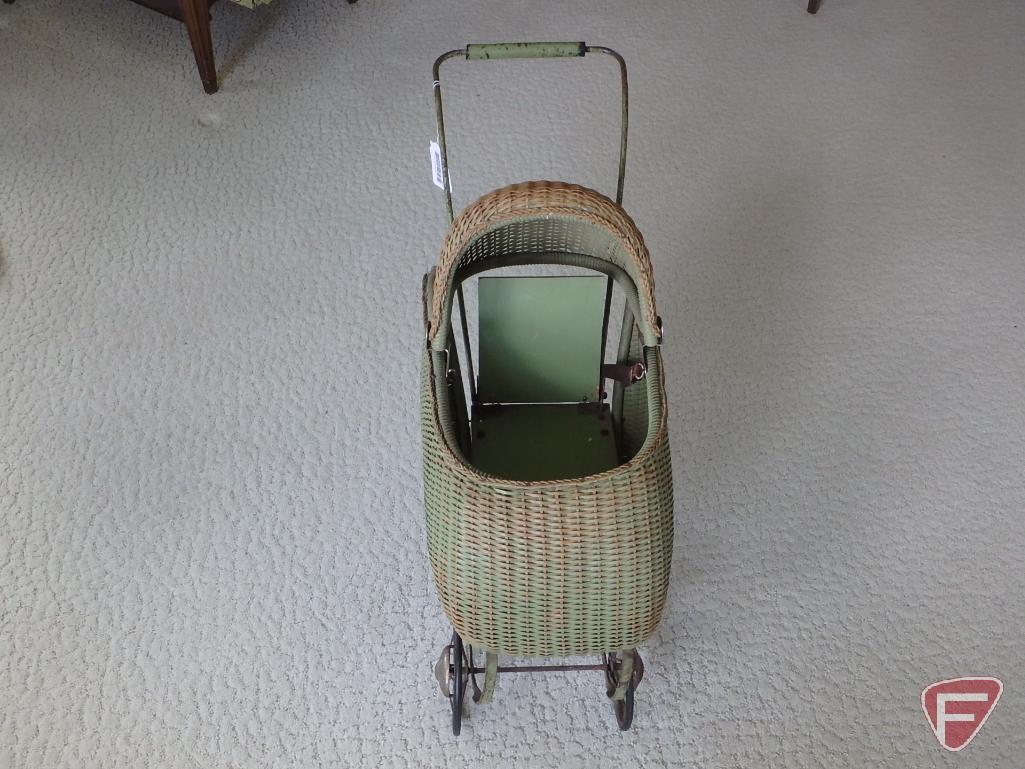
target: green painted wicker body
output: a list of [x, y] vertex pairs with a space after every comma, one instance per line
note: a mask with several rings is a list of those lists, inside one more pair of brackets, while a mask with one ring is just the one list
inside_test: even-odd
[[[654, 632], [664, 609], [672, 551], [673, 505], [664, 380], [661, 367], [650, 260], [637, 228], [619, 206], [590, 189], [550, 182], [534, 182], [505, 188], [486, 195], [456, 218], [424, 298], [429, 340], [422, 357], [421, 409], [428, 550], [437, 587], [447, 617], [466, 643], [515, 656], [566, 656], [634, 648]], [[644, 358], [649, 376], [623, 393], [624, 406], [616, 427], [629, 460], [611, 470], [584, 478], [538, 482], [504, 480], [481, 473], [464, 458], [465, 412], [459, 393], [446, 373], [456, 363], [447, 316], [459, 276], [487, 261], [544, 262], [546, 255], [575, 255], [600, 260], [633, 284], [634, 323], [625, 349]]]

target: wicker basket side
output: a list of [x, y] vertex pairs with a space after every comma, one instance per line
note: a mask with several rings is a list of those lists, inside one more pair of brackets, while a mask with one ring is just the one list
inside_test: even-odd
[[665, 602], [672, 553], [673, 519], [672, 483], [662, 374], [658, 349], [647, 348], [653, 427], [641, 451], [625, 464], [601, 474], [567, 481], [517, 482], [484, 475], [458, 457], [445, 437], [444, 408], [439, 409], [434, 368], [429, 350], [423, 351], [421, 403], [428, 552], [441, 603], [452, 625], [468, 642], [507, 654], [523, 656], [559, 656], [595, 653], [634, 647], [651, 635], [660, 620]]

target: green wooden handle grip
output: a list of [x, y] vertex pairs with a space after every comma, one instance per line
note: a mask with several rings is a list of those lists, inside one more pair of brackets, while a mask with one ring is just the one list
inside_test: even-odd
[[533, 43], [505, 43], [471, 44], [466, 46], [466, 58], [470, 60], [491, 59], [544, 58], [571, 57], [583, 57], [586, 52], [586, 44], [582, 42], [535, 42]]

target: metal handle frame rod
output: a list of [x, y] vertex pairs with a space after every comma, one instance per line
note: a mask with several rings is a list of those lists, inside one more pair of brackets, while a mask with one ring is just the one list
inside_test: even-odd
[[[444, 115], [440, 76], [441, 65], [447, 60], [461, 56], [466, 59], [470, 59], [470, 46], [449, 51], [436, 58], [433, 67], [433, 83], [439, 147], [442, 160], [446, 209], [450, 224], [454, 219], [454, 215], [444, 119]], [[612, 49], [604, 46], [588, 46], [580, 43], [580, 49], [585, 53], [600, 53], [613, 57], [619, 64], [621, 83], [621, 117], [620, 150], [616, 196], [616, 203], [622, 206], [625, 178], [628, 131], [628, 83], [626, 63], [622, 56]]]
[[[497, 673], [518, 673], [551, 672], [596, 671], [603, 671], [607, 670], [607, 665], [603, 663], [598, 664], [536, 665], [506, 666], [497, 666]], [[486, 667], [474, 666], [469, 668], [469, 672], [477, 674], [486, 673]]]

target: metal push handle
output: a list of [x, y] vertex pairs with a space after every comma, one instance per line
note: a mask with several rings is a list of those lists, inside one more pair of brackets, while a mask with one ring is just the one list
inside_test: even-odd
[[622, 205], [625, 178], [628, 124], [628, 85], [626, 64], [622, 56], [612, 49], [602, 46], [589, 46], [582, 42], [522, 42], [507, 43], [471, 44], [462, 49], [453, 50], [439, 56], [435, 61], [433, 67], [434, 90], [439, 147], [441, 156], [446, 208], [450, 223], [454, 220], [454, 216], [444, 122], [440, 77], [440, 66], [446, 60], [460, 56], [468, 60], [542, 58], [582, 57], [587, 53], [602, 53], [610, 56], [618, 62], [621, 76], [621, 117], [620, 150], [616, 200], [617, 204]]
[[466, 46], [466, 59], [481, 59], [540, 58], [583, 57], [586, 52], [586, 44], [582, 42], [549, 42], [545, 43], [507, 43], [471, 44]]

